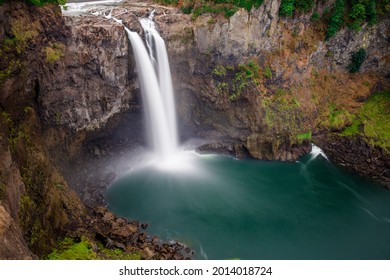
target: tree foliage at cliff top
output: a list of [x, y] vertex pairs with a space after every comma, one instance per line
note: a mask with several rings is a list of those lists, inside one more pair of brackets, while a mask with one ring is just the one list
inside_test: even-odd
[[206, 1], [202, 0], [155, 0], [156, 2], [161, 3], [167, 5], [172, 5], [181, 8], [184, 13], [193, 15], [193, 19], [196, 19], [199, 15], [207, 13], [218, 14], [224, 14], [228, 18], [232, 16], [236, 12], [238, 8], [244, 8], [249, 11], [253, 8], [257, 8], [261, 6], [264, 0], [210, 0]]
[[0, 0], [0, 5], [7, 2], [25, 2], [32, 5], [37, 6], [43, 6], [46, 4], [57, 4], [64, 5], [66, 2], [66, 0]]

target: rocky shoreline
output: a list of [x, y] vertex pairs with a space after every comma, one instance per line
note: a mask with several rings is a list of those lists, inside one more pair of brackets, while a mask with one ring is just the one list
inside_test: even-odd
[[356, 172], [361, 175], [371, 179], [381, 184], [385, 187], [390, 190], [390, 154], [383, 149], [370, 146], [360, 137], [350, 137], [335, 135], [321, 135], [314, 138], [315, 143], [324, 150], [331, 160], [338, 164], [346, 167]]

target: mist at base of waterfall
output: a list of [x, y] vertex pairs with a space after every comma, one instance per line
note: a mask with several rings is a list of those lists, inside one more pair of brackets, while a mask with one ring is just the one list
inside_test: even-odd
[[[164, 240], [177, 240], [186, 244], [196, 251], [196, 259], [228, 259], [232, 258], [249, 259], [390, 259], [390, 244], [387, 239], [390, 234], [390, 192], [382, 187], [361, 177], [333, 165], [316, 152], [302, 157], [299, 162], [269, 162], [253, 160], [238, 160], [226, 156], [210, 155], [202, 156], [189, 152], [190, 161], [181, 161], [182, 172], [175, 170], [166, 170], [152, 163], [135, 169], [113, 183], [106, 193], [106, 200], [111, 211], [118, 215], [149, 223], [148, 233], [157, 235]], [[193, 169], [185, 170], [186, 165], [190, 165]]]

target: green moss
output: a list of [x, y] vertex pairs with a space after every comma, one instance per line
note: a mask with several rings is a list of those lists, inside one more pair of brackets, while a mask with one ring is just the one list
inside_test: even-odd
[[347, 127], [342, 133], [342, 135], [349, 136], [361, 135], [370, 145], [381, 147], [390, 152], [390, 90], [386, 90], [386, 91], [378, 93], [370, 97], [357, 114], [351, 126]]
[[57, 61], [61, 58], [64, 57], [65, 47], [63, 44], [53, 44], [51, 47], [49, 46], [44, 49], [44, 50], [46, 57], [46, 61], [50, 63], [53, 63]]
[[71, 238], [67, 237], [62, 241], [59, 244], [60, 249], [56, 249], [51, 253], [47, 257], [47, 259], [52, 260], [93, 260], [97, 259], [97, 255], [92, 249], [92, 242], [83, 236], [82, 236], [80, 241], [76, 242]]
[[250, 87], [255, 88], [259, 85], [260, 81], [260, 68], [258, 64], [254, 60], [250, 60], [245, 64], [240, 64], [236, 66], [226, 65], [228, 66], [219, 65], [214, 68], [211, 73], [213, 77], [216, 82], [218, 92], [221, 94], [227, 94], [230, 101], [235, 101], [242, 93], [242, 92]]
[[220, 77], [226, 77], [227, 73], [227, 71], [226, 67], [222, 66], [223, 65], [219, 65], [217, 66], [212, 70], [212, 74], [217, 76]]
[[[45, 258], [51, 260], [97, 260], [101, 259], [112, 260], [140, 260], [141, 256], [138, 252], [134, 253], [127, 253], [119, 249], [106, 249], [99, 241], [96, 246], [91, 240], [84, 236], [81, 236], [79, 240], [68, 237], [66, 237], [58, 243], [57, 249], [54, 250]], [[92, 248], [97, 248], [95, 252]]]
[[266, 66], [263, 71], [263, 73], [264, 77], [270, 79], [268, 78], [272, 78], [272, 72], [270, 67], [268, 66]]
[[311, 140], [312, 136], [312, 132], [310, 131], [305, 133], [299, 134], [297, 135], [297, 139], [299, 143], [302, 143], [303, 140]]
[[0, 70], [0, 87], [6, 79], [11, 76], [13, 72], [17, 70], [17, 69], [21, 67], [21, 63], [20, 60], [17, 59], [15, 60], [10, 61], [8, 65], [4, 70]]
[[139, 260], [141, 259], [141, 255], [138, 252], [130, 254], [123, 251], [119, 249], [108, 249], [104, 247], [101, 243], [98, 243], [99, 253], [99, 258], [103, 259], [118, 260]]
[[33, 217], [33, 214], [36, 213], [37, 207], [36, 203], [27, 195], [25, 194], [21, 196], [19, 203], [19, 220], [22, 227], [25, 231], [26, 240], [30, 248], [35, 246], [36, 244], [45, 239], [45, 231], [41, 221], [37, 218]]
[[299, 138], [306, 136], [306, 133], [301, 132], [308, 129], [303, 123], [304, 114], [301, 109], [299, 102], [296, 102], [294, 97], [287, 91], [282, 89], [277, 89], [275, 94], [269, 97], [264, 97], [262, 101], [262, 106], [265, 112], [265, 121], [268, 127], [272, 129], [274, 133], [286, 139], [288, 139], [292, 142], [300, 141], [304, 140], [298, 139], [298, 135], [300, 135]]
[[14, 21], [11, 28], [14, 35], [14, 37], [10, 39], [15, 41], [14, 42], [14, 43], [17, 53], [20, 54], [24, 51], [29, 41], [32, 40], [37, 37], [39, 33], [35, 28], [34, 24], [32, 24], [26, 25], [26, 23], [23, 19], [19, 19]]
[[360, 129], [360, 127], [362, 124], [360, 119], [358, 118], [354, 120], [353, 120], [352, 124], [348, 127], [343, 130], [341, 134], [345, 136], [353, 136], [358, 134]]
[[347, 126], [351, 124], [353, 120], [353, 115], [348, 112], [347, 110], [343, 109], [338, 109], [335, 104], [331, 104], [329, 107], [329, 115], [328, 120], [322, 122], [322, 125], [333, 131], [335, 131], [333, 130], [339, 131], [343, 129]]

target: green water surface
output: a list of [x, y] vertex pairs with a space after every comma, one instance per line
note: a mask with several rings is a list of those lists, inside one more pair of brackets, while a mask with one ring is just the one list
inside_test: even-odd
[[154, 167], [145, 167], [131, 172], [114, 182], [106, 194], [106, 200], [111, 210], [118, 215], [149, 223], [148, 233], [157, 235], [164, 240], [177, 240], [186, 244], [194, 250], [196, 259], [228, 259], [232, 258], [249, 259], [390, 259], [390, 191], [381, 186], [333, 165], [321, 156], [314, 158], [310, 154], [293, 163], [271, 162], [251, 160], [238, 160], [224, 156], [195, 156], [192, 163], [196, 168], [187, 172], [167, 172]]

